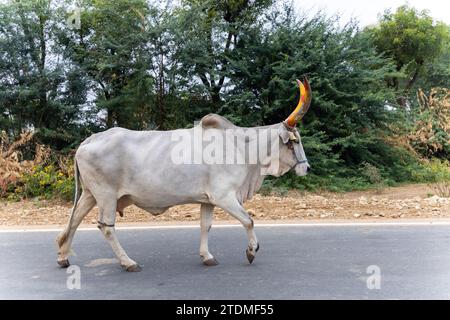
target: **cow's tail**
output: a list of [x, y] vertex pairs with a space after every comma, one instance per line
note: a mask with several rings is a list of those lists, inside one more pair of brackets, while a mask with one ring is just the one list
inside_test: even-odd
[[77, 206], [79, 200], [82, 192], [80, 180], [80, 174], [78, 166], [76, 159], [74, 161], [74, 169], [75, 187], [74, 204], [72, 208], [70, 217], [69, 222], [67, 226], [60, 234], [57, 239], [58, 245], [61, 247], [67, 239], [68, 234], [72, 225], [73, 219]]

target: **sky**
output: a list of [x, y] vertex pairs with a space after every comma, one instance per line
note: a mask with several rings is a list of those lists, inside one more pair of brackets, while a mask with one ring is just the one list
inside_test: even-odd
[[304, 11], [310, 12], [315, 12], [323, 8], [327, 14], [333, 14], [339, 12], [342, 16], [341, 22], [345, 23], [350, 20], [351, 16], [357, 18], [363, 27], [377, 22], [377, 15], [384, 12], [385, 9], [390, 8], [394, 9], [406, 3], [420, 10], [426, 9], [430, 11], [430, 15], [435, 19], [450, 24], [450, 0], [411, 0], [407, 1], [403, 0], [293, 0], [297, 9]]

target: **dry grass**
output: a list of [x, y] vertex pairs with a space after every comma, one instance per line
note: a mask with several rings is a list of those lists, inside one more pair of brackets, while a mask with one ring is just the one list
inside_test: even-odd
[[439, 182], [434, 184], [430, 184], [429, 187], [433, 192], [433, 194], [443, 198], [450, 198], [450, 182], [446, 181], [442, 182]]
[[389, 135], [384, 137], [385, 141], [391, 144], [405, 149], [412, 153], [416, 158], [430, 157], [443, 150], [444, 145], [437, 135], [438, 131], [443, 131], [450, 135], [450, 89], [444, 88], [432, 88], [428, 96], [420, 89], [418, 90], [417, 99], [420, 107], [418, 117], [413, 129], [410, 133], [405, 135], [402, 129], [395, 126], [390, 127], [391, 131], [397, 134]]
[[419, 111], [421, 116], [419, 121], [417, 121], [414, 132], [410, 133], [408, 140], [413, 143], [420, 146], [424, 149], [428, 149], [430, 155], [435, 154], [443, 150], [444, 146], [436, 137], [437, 127], [450, 135], [450, 90], [445, 88], [433, 88], [427, 96], [420, 88], [418, 92], [417, 97], [420, 107]]
[[0, 132], [0, 197], [6, 196], [7, 190], [18, 183], [22, 175], [30, 172], [35, 166], [46, 162], [51, 153], [50, 148], [36, 143], [34, 158], [31, 160], [24, 160], [21, 149], [23, 147], [32, 140], [34, 133], [30, 131], [25, 131], [14, 141], [10, 141], [5, 131]]

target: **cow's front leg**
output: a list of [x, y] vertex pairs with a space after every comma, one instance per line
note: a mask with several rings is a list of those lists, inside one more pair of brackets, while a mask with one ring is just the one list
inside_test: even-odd
[[210, 204], [202, 204], [200, 209], [201, 217], [201, 236], [200, 251], [200, 255], [202, 259], [203, 264], [207, 266], [214, 266], [218, 264], [217, 260], [214, 257], [209, 251], [208, 244], [208, 234], [211, 228], [212, 223], [213, 213], [214, 206]]
[[99, 216], [98, 227], [102, 232], [102, 233], [116, 255], [119, 260], [121, 265], [126, 271], [133, 272], [137, 272], [141, 271], [141, 267], [133, 260], [129, 258], [125, 251], [121, 246], [116, 235], [114, 224], [115, 224], [116, 211], [115, 204], [114, 207], [106, 210], [105, 208], [99, 207]]
[[246, 250], [246, 255], [249, 262], [252, 263], [255, 257], [256, 253], [259, 249], [259, 244], [256, 235], [254, 231], [254, 223], [253, 221], [245, 209], [234, 196], [231, 196], [226, 198], [220, 205], [216, 204], [223, 209], [228, 212], [234, 217], [240, 221], [245, 228], [247, 232], [248, 240], [248, 247]]

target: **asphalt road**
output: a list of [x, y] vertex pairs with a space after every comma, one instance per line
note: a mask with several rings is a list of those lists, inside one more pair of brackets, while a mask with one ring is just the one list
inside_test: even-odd
[[[253, 265], [249, 265], [245, 256], [246, 236], [242, 227], [213, 227], [210, 233], [210, 249], [220, 263], [217, 267], [207, 267], [202, 265], [198, 256], [199, 228], [179, 228], [118, 230], [119, 239], [131, 258], [139, 262], [143, 269], [141, 273], [126, 273], [113, 259], [112, 251], [98, 230], [90, 231], [78, 231], [73, 246], [77, 255], [70, 258], [71, 263], [80, 267], [80, 289], [69, 290], [67, 286], [68, 270], [58, 268], [55, 260], [56, 250], [54, 242], [57, 232], [0, 232], [0, 299], [450, 299], [450, 225], [340, 225], [336, 226], [256, 226], [261, 246]], [[372, 275], [370, 285], [373, 289], [368, 289], [367, 280]]]

